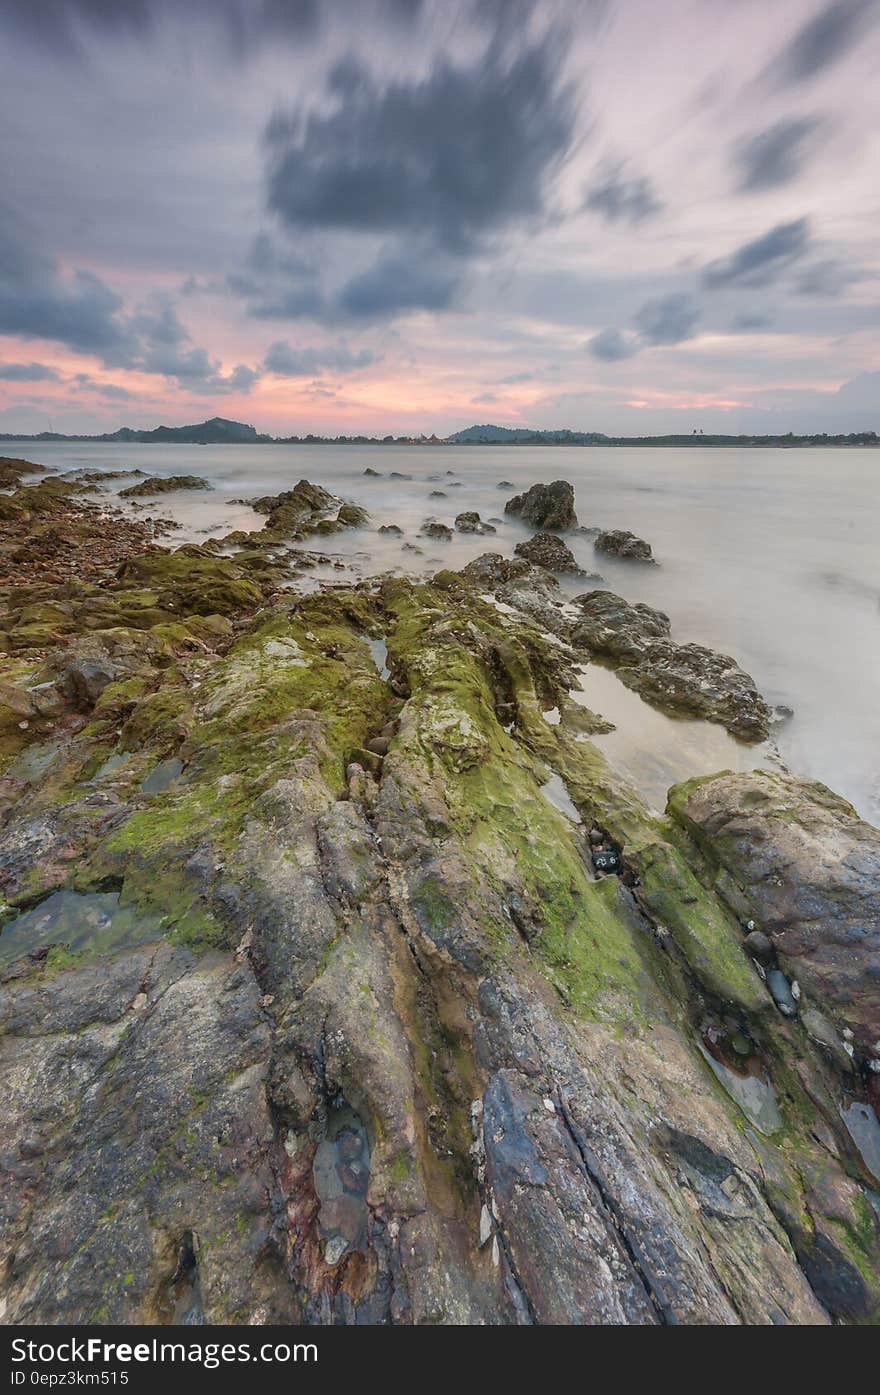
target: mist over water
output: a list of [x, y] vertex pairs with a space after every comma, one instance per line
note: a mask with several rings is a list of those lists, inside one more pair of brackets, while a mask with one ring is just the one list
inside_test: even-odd
[[[590, 537], [572, 535], [567, 541], [585, 570], [601, 572], [609, 587], [631, 601], [643, 601], [668, 613], [676, 640], [698, 642], [730, 654], [752, 675], [769, 703], [790, 705], [796, 715], [775, 733], [780, 755], [794, 772], [820, 779], [852, 801], [863, 816], [880, 823], [880, 455], [873, 450], [821, 449], [774, 450], [625, 448], [236, 446], [220, 447], [24, 442], [3, 449], [62, 471], [77, 468], [139, 468], [153, 474], [198, 474], [211, 480], [213, 492], [174, 493], [143, 501], [134, 514], [173, 518], [183, 526], [167, 536], [168, 546], [263, 524], [263, 518], [235, 500], [279, 492], [304, 477], [368, 508], [372, 526], [310, 542], [345, 565], [311, 574], [327, 582], [388, 571], [424, 576], [442, 566], [458, 568], [483, 551], [508, 554], [529, 531], [503, 515], [511, 490], [496, 487], [505, 478], [519, 489], [561, 477], [573, 483], [581, 525], [630, 529], [651, 542], [659, 567], [620, 562], [595, 553]], [[499, 520], [494, 538], [457, 534], [449, 544], [416, 536], [428, 516], [451, 525], [457, 512], [476, 509], [484, 520]], [[597, 584], [568, 578], [563, 586], [574, 595]], [[379, 525], [394, 523], [404, 536], [378, 534]], [[380, 480], [363, 476], [367, 466], [382, 473]], [[413, 478], [392, 480], [392, 470]]]

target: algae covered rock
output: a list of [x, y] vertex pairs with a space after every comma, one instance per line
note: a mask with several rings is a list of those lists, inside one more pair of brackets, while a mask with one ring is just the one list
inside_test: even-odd
[[677, 787], [669, 796], [674, 814], [697, 837], [718, 869], [727, 874], [722, 884], [723, 895], [733, 886], [775, 951], [786, 973], [799, 983], [805, 998], [852, 1030], [863, 1047], [872, 1047], [880, 1036], [880, 832], [860, 819], [850, 805], [820, 784], [773, 772], [757, 771], [750, 774], [727, 774]]
[[649, 702], [670, 712], [691, 714], [722, 724], [734, 735], [746, 741], [760, 741], [768, 736], [773, 713], [758, 691], [753, 679], [731, 657], [695, 644], [680, 645], [672, 641], [668, 616], [640, 602], [632, 605], [608, 591], [592, 591], [575, 599], [582, 616], [571, 628], [571, 642], [589, 650], [594, 655], [612, 660], [622, 681]]
[[526, 492], [511, 498], [505, 503], [505, 513], [516, 515], [535, 528], [562, 531], [577, 527], [578, 522], [574, 504], [574, 491], [571, 484], [563, 480], [558, 480], [549, 484], [537, 483]]
[[654, 562], [651, 545], [631, 532], [624, 530], [606, 530], [597, 535], [594, 542], [595, 550], [629, 560], [644, 562]]
[[524, 558], [529, 562], [552, 571], [564, 572], [584, 575], [583, 572], [570, 549], [554, 534], [546, 532], [539, 532], [529, 539], [517, 544], [514, 550], [517, 555]]
[[[15, 1262], [0, 1277], [7, 1321], [38, 1323], [814, 1323], [870, 1320], [880, 1313], [879, 1246], [864, 1163], [839, 1108], [843, 1070], [796, 1018], [781, 1017], [742, 938], [737, 907], [748, 890], [714, 854], [697, 817], [653, 817], [565, 713], [578, 655], [568, 643], [581, 611], [563, 602], [557, 578], [524, 560], [490, 554], [425, 584], [389, 577], [304, 595], [282, 588], [272, 530], [230, 559], [209, 548], [144, 549], [89, 583], [6, 584], [12, 622], [54, 625], [47, 647], [6, 653], [0, 740], [0, 925], [14, 926], [0, 980], [0, 1064], [7, 1096], [2, 1215]], [[850, 880], [849, 901], [822, 905], [850, 933], [875, 872], [864, 835], [828, 804]], [[310, 484], [266, 502], [282, 529], [338, 525], [339, 501]], [[751, 1095], [706, 1061], [704, 1039], [722, 1053], [729, 1037], [781, 1123], [763, 1134], [745, 1110]], [[612, 848], [615, 872], [597, 880], [591, 852]], [[760, 919], [788, 976], [780, 930]]]
[[181, 490], [205, 490], [213, 488], [209, 481], [200, 476], [188, 475], [161, 476], [151, 477], [120, 490], [119, 498], [133, 498], [148, 497]]

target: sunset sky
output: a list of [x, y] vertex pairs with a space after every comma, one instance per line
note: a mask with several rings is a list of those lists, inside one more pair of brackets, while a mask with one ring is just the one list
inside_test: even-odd
[[880, 0], [569, 0], [443, 0], [4, 0], [0, 14], [0, 431], [97, 431], [231, 416], [272, 432], [449, 432], [477, 421], [619, 432], [880, 430]]

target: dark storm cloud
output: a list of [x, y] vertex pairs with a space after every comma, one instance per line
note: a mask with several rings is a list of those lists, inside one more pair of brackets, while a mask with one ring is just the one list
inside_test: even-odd
[[311, 347], [301, 348], [292, 347], [287, 341], [277, 341], [268, 348], [264, 361], [265, 371], [281, 377], [311, 377], [326, 371], [341, 373], [351, 372], [369, 365], [375, 361], [375, 355], [367, 349], [354, 352], [344, 346], [324, 349]]
[[842, 58], [860, 39], [877, 13], [875, 0], [834, 0], [819, 10], [799, 29], [777, 55], [768, 68], [767, 74], [786, 84], [800, 84]]
[[156, 296], [149, 305], [131, 314], [125, 312], [122, 299], [92, 272], [78, 271], [64, 278], [54, 260], [35, 247], [10, 215], [0, 208], [0, 333], [27, 339], [45, 339], [65, 345], [69, 349], [97, 356], [105, 366], [129, 368], [176, 378], [178, 382], [210, 393], [243, 389], [257, 379], [244, 365], [225, 378], [203, 348], [190, 345], [189, 337], [168, 297]]
[[633, 337], [625, 334], [615, 328], [607, 328], [594, 335], [588, 343], [589, 352], [598, 360], [609, 362], [619, 361], [632, 357], [637, 351], [637, 343]]
[[735, 158], [739, 171], [739, 189], [746, 192], [760, 191], [788, 183], [800, 173], [809, 152], [810, 141], [822, 124], [817, 118], [804, 117], [783, 120], [743, 141], [737, 148]]
[[805, 296], [834, 298], [840, 296], [849, 286], [866, 279], [866, 273], [860, 269], [835, 259], [827, 259], [806, 267], [798, 277], [795, 287], [797, 293]]
[[291, 228], [387, 234], [417, 234], [451, 255], [467, 253], [487, 235], [544, 213], [547, 180], [572, 141], [574, 114], [572, 91], [558, 82], [558, 51], [548, 42], [526, 48], [508, 63], [490, 53], [469, 66], [458, 66], [441, 56], [428, 77], [378, 84], [358, 58], [352, 57], [332, 72], [327, 86], [334, 103], [330, 111], [277, 113], [266, 130], [270, 208]]
[[372, 268], [353, 278], [343, 287], [338, 299], [338, 310], [345, 317], [373, 319], [417, 309], [446, 310], [452, 305], [460, 278], [460, 269], [452, 265], [437, 265], [429, 252], [425, 257], [413, 255], [408, 249], [407, 253], [383, 255]]
[[606, 171], [587, 192], [585, 199], [585, 207], [601, 215], [609, 222], [623, 221], [636, 225], [662, 211], [663, 205], [654, 194], [650, 181], [645, 176], [626, 178], [620, 169]]
[[706, 266], [703, 272], [703, 282], [710, 289], [735, 286], [758, 286], [768, 284], [808, 250], [810, 238], [808, 220], [802, 218], [776, 226], [758, 238], [744, 244], [729, 257], [717, 260]]
[[26, 382], [59, 381], [59, 376], [56, 370], [47, 365], [33, 362], [29, 363], [10, 363], [0, 364], [0, 380], [16, 382]]
[[693, 337], [700, 314], [699, 307], [691, 297], [680, 292], [648, 301], [636, 315], [636, 324], [644, 342], [649, 345], [674, 345]]
[[230, 56], [244, 57], [264, 43], [282, 40], [298, 41], [317, 33], [322, 15], [319, 0], [187, 0], [184, 6], [176, 0], [4, 0], [0, 24], [27, 39], [62, 53], [86, 53], [90, 38], [99, 37], [115, 40], [133, 37], [143, 42], [171, 18], [219, 35]]

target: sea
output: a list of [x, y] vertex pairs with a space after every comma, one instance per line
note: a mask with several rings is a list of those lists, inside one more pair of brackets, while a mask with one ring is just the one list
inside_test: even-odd
[[[733, 656], [751, 675], [769, 703], [792, 709], [765, 747], [743, 746], [713, 724], [667, 718], [625, 688], [610, 670], [585, 664], [576, 698], [616, 723], [616, 731], [596, 739], [610, 761], [635, 783], [652, 807], [663, 809], [667, 786], [690, 775], [768, 765], [822, 781], [852, 802], [862, 817], [880, 824], [880, 451], [854, 448], [771, 449], [433, 446], [178, 445], [4, 442], [2, 453], [21, 456], [59, 471], [140, 469], [155, 475], [190, 474], [209, 480], [211, 491], [185, 491], [131, 503], [113, 497], [131, 480], [108, 481], [107, 502], [134, 514], [172, 519], [179, 527], [162, 540], [170, 547], [264, 524], [246, 500], [288, 489], [305, 478], [369, 510], [370, 526], [311, 541], [331, 561], [308, 574], [311, 587], [388, 572], [423, 577], [442, 567], [460, 567], [483, 551], [510, 554], [529, 530], [503, 512], [506, 499], [536, 482], [566, 479], [574, 486], [579, 523], [589, 528], [626, 528], [651, 542], [658, 565], [648, 566], [597, 555], [590, 536], [575, 533], [566, 539], [582, 567], [602, 574], [603, 583], [564, 578], [561, 586], [572, 595], [602, 584], [631, 601], [644, 601], [669, 615], [675, 640], [703, 644]], [[449, 543], [419, 537], [420, 526], [429, 517], [452, 525], [457, 513], [474, 509], [498, 530], [491, 537], [456, 534]], [[402, 536], [378, 533], [380, 524], [401, 527]]]

